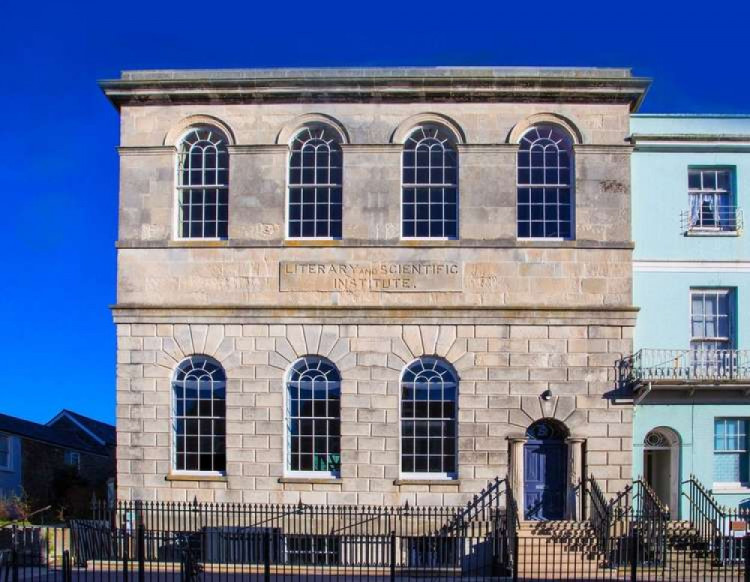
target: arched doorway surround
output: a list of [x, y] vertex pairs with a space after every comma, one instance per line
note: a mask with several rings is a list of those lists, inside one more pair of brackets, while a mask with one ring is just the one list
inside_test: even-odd
[[646, 433], [643, 444], [643, 473], [644, 479], [652, 488], [663, 503], [669, 508], [672, 519], [677, 519], [679, 512], [679, 502], [680, 480], [679, 470], [680, 458], [680, 441], [679, 434], [674, 430], [668, 427], [657, 427]]

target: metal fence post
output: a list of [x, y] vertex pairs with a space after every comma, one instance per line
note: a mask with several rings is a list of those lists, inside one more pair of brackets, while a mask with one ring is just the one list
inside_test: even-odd
[[639, 533], [634, 526], [631, 531], [631, 534], [628, 538], [631, 545], [629, 549], [631, 570], [630, 575], [630, 582], [637, 582], [638, 571], [637, 573], [638, 560], [638, 547], [640, 542], [639, 537]]
[[18, 554], [17, 550], [14, 544], [11, 554], [11, 568], [12, 582], [18, 582], [19, 578], [18, 559]]
[[138, 524], [136, 531], [137, 535], [138, 568], [138, 582], [145, 582], [145, 527], [142, 522]]
[[63, 582], [72, 582], [72, 571], [71, 566], [70, 555], [69, 550], [64, 550], [62, 557], [62, 574]]
[[270, 582], [271, 578], [270, 573], [271, 549], [271, 543], [270, 532], [266, 529], [263, 535], [263, 548], [264, 570], [264, 582]]
[[129, 578], [129, 574], [128, 570], [129, 564], [129, 555], [127, 547], [124, 547], [123, 554], [123, 582], [128, 582]]
[[516, 532], [514, 536], [514, 540], [512, 560], [512, 576], [513, 582], [518, 582], [518, 574], [519, 566], [518, 562], [519, 550], [519, 538]]
[[744, 582], [750, 582], [750, 540], [746, 537], [741, 539], [743, 544], [743, 550]]
[[395, 531], [392, 531], [390, 535], [390, 548], [389, 552], [390, 570], [390, 581], [395, 582], [396, 562], [396, 536]]

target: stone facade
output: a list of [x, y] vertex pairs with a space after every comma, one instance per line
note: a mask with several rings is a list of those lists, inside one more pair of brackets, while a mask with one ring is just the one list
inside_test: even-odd
[[[536, 419], [548, 417], [563, 422], [570, 438], [570, 479], [591, 471], [610, 493], [621, 489], [631, 472], [631, 404], [619, 394], [615, 363], [631, 351], [635, 310], [632, 305], [628, 120], [647, 84], [622, 71], [517, 71], [500, 69], [452, 71], [430, 70], [333, 72], [322, 82], [325, 72], [132, 73], [102, 85], [122, 115], [118, 296], [114, 311], [118, 337], [118, 497], [128, 499], [288, 502], [455, 504], [471, 498], [494, 476], [505, 477], [518, 454], [510, 448]], [[399, 377], [406, 364], [423, 355], [443, 356], [459, 374], [458, 479], [445, 482], [405, 482], [399, 475]], [[341, 474], [337, 480], [295, 479], [286, 474], [283, 451], [285, 374], [293, 360], [314, 353], [335, 362], [342, 377]], [[568, 129], [575, 143], [575, 240], [517, 240], [515, 158], [522, 129], [542, 121]], [[452, 129], [459, 144], [459, 240], [400, 240], [401, 152], [405, 132], [427, 120]], [[307, 241], [285, 239], [285, 193], [289, 136], [310, 120], [325, 121], [340, 129], [343, 142], [343, 236], [341, 240]], [[227, 372], [227, 472], [209, 479], [171, 472], [171, 379], [178, 362], [192, 354], [211, 355]], [[223, 241], [175, 240], [175, 143], [186, 127], [211, 119], [230, 136], [229, 237]], [[365, 78], [354, 95], [347, 93], [357, 77]]]

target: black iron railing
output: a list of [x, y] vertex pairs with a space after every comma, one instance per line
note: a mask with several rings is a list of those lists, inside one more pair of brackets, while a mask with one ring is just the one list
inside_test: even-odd
[[647, 382], [671, 381], [680, 382], [718, 381], [746, 380], [750, 379], [750, 350], [722, 349], [711, 350], [699, 349], [648, 349], [640, 350], [621, 361], [620, 373], [623, 380], [632, 384]]
[[687, 500], [690, 525], [690, 531], [695, 543], [699, 544], [702, 550], [711, 555], [714, 561], [721, 564], [742, 559], [739, 553], [741, 549], [741, 542], [750, 532], [750, 510], [743, 508], [731, 508], [719, 505], [717, 501], [699, 480], [692, 473], [688, 479], [682, 483], [682, 496]]
[[596, 479], [592, 475], [583, 481], [583, 486], [584, 494], [587, 499], [586, 508], [586, 515], [593, 530], [596, 538], [598, 548], [603, 549], [608, 548], [611, 530], [611, 518], [609, 505]]

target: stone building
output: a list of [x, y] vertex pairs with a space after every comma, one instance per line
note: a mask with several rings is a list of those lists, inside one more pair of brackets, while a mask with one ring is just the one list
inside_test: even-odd
[[649, 83], [622, 69], [433, 68], [126, 72], [101, 86], [121, 115], [118, 292], [113, 312], [117, 330], [118, 497], [125, 499], [372, 504], [460, 504], [479, 492], [491, 477], [509, 475], [528, 516], [552, 518], [576, 514], [574, 486], [585, 472], [596, 476], [609, 494], [621, 489], [631, 478], [632, 399], [618, 390], [617, 361], [631, 352], [636, 311], [632, 304], [629, 114], [637, 109]]

